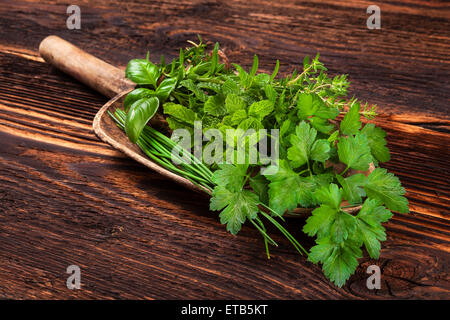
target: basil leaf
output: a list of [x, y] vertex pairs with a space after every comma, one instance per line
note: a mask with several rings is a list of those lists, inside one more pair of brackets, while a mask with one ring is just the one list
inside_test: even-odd
[[159, 105], [159, 100], [155, 96], [150, 98], [146, 98], [140, 99], [136, 101], [131, 105], [130, 109], [127, 114], [125, 124], [125, 131], [131, 142], [136, 143], [143, 129], [149, 120], [153, 117], [157, 110]]
[[155, 93], [153, 90], [145, 88], [138, 88], [128, 93], [123, 102], [125, 112], [128, 112], [130, 106], [136, 101], [143, 98], [148, 98], [155, 95]]
[[175, 89], [177, 83], [177, 79], [175, 78], [165, 78], [159, 85], [156, 91], [156, 94], [160, 101], [164, 102], [169, 96], [171, 92]]
[[128, 64], [125, 71], [125, 76], [129, 79], [136, 83], [141, 85], [150, 84], [155, 87], [160, 74], [158, 66], [155, 65], [149, 61], [144, 59], [131, 59]]

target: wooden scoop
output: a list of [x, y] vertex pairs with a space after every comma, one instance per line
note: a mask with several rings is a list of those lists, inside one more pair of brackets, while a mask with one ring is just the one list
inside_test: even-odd
[[135, 87], [135, 84], [126, 78], [124, 71], [105, 62], [91, 55], [57, 36], [52, 35], [47, 37], [40, 43], [39, 50], [40, 54], [46, 62], [75, 78], [95, 90], [111, 99], [99, 110], [94, 119], [93, 124], [93, 129], [95, 133], [100, 139], [109, 144], [145, 166], [193, 190], [203, 192], [205, 191], [188, 180], [169, 171], [150, 160], [135, 144], [131, 143], [125, 133], [120, 129], [117, 126], [108, 114], [107, 111], [114, 113], [117, 108], [121, 108], [124, 97], [129, 92]]
[[[204, 194], [205, 190], [197, 186], [188, 180], [169, 171], [150, 160], [135, 144], [131, 143], [125, 133], [120, 129], [117, 126], [108, 114], [107, 111], [114, 113], [117, 108], [122, 108], [123, 99], [127, 93], [134, 89], [135, 84], [129, 80], [125, 78], [124, 71], [105, 62], [89, 54], [57, 36], [52, 35], [47, 37], [40, 43], [39, 50], [41, 56], [50, 64], [68, 74], [106, 96], [111, 98], [98, 112], [95, 117], [93, 123], [93, 129], [95, 133], [100, 139], [114, 147], [145, 166], [193, 190], [203, 192]], [[292, 212], [291, 216], [304, 216], [310, 213], [314, 209], [308, 208], [298, 208]], [[360, 209], [360, 206], [346, 208], [345, 210], [349, 212], [354, 212]], [[367, 173], [373, 171], [373, 164], [371, 167]]]

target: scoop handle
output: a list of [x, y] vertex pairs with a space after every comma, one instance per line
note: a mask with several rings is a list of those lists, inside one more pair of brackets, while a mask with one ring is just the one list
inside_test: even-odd
[[75, 46], [59, 37], [54, 35], [50, 35], [40, 42], [39, 50], [40, 54], [45, 61], [60, 70], [68, 74], [97, 91], [102, 94], [111, 98], [121, 92], [134, 88], [135, 84], [131, 81], [125, 78], [124, 71], [101, 60]]

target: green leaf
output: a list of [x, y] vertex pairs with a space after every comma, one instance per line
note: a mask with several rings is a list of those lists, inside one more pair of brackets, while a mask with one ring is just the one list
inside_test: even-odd
[[266, 85], [264, 88], [265, 94], [268, 100], [275, 104], [276, 100], [277, 100], [278, 94], [275, 89], [274, 89], [272, 85]]
[[187, 79], [180, 82], [181, 85], [189, 90], [194, 93], [194, 94], [200, 101], [205, 102], [208, 98], [208, 97], [191, 79]]
[[356, 135], [361, 127], [360, 114], [360, 104], [358, 103], [354, 103], [344, 117], [340, 124], [340, 129], [343, 135]]
[[312, 126], [318, 131], [325, 134], [330, 134], [330, 132], [334, 129], [335, 129], [334, 125], [329, 122], [328, 119], [324, 119], [319, 117], [313, 117], [309, 119], [309, 120]]
[[319, 105], [319, 107], [315, 113], [314, 115], [320, 118], [325, 119], [334, 119], [338, 116], [340, 112], [338, 108], [336, 107], [329, 107], [322, 102]]
[[357, 204], [362, 202], [362, 197], [365, 196], [365, 192], [361, 187], [364, 185], [366, 177], [362, 173], [358, 173], [350, 176], [344, 179], [341, 175], [336, 175], [337, 179], [341, 185], [344, 191], [344, 198], [351, 204]]
[[378, 259], [381, 246], [380, 241], [385, 241], [386, 239], [385, 229], [380, 223], [388, 221], [392, 217], [392, 213], [381, 205], [379, 201], [374, 199], [366, 199], [360, 211], [356, 217], [357, 219], [357, 226], [359, 238], [364, 244], [371, 258]]
[[[291, 135], [290, 139], [292, 146], [288, 149], [287, 158], [292, 161], [293, 168], [297, 168], [307, 163], [310, 156], [312, 146], [314, 142], [317, 135], [317, 131], [308, 124], [303, 121], [295, 128], [295, 135]], [[315, 156], [320, 156], [319, 154], [315, 154]], [[314, 150], [317, 152], [318, 150]]]
[[228, 95], [227, 96], [225, 100], [225, 106], [227, 110], [228, 113], [232, 114], [237, 111], [240, 110], [244, 110], [244, 112], [246, 108], [246, 104], [244, 100], [237, 95], [233, 93], [232, 93]]
[[144, 88], [137, 88], [127, 94], [125, 98], [123, 103], [125, 112], [128, 112], [130, 106], [136, 101], [140, 99], [147, 98], [151, 97], [155, 95], [155, 91], [150, 89]]
[[333, 252], [324, 262], [322, 267], [325, 275], [328, 278], [336, 285], [341, 288], [345, 283], [356, 270], [358, 263], [357, 258], [362, 257], [362, 252], [358, 247], [346, 246], [337, 246], [335, 243]]
[[314, 263], [322, 262], [323, 264], [322, 268], [326, 277], [339, 287], [342, 287], [349, 278], [355, 271], [358, 265], [357, 257], [358, 258], [362, 257], [362, 253], [358, 246], [353, 241], [347, 241], [342, 244], [336, 244], [329, 238], [324, 238], [317, 241], [317, 245], [312, 248], [309, 256], [309, 260]]
[[298, 117], [303, 120], [307, 119], [310, 116], [314, 115], [315, 113], [318, 109], [320, 105], [320, 101], [319, 100], [315, 98], [313, 94], [301, 93], [298, 98], [297, 103], [298, 113]]
[[174, 90], [177, 83], [177, 79], [175, 78], [165, 78], [159, 85], [156, 91], [156, 94], [158, 98], [161, 102], [163, 102], [169, 97], [170, 93]]
[[227, 79], [222, 86], [222, 92], [224, 96], [228, 96], [230, 94], [234, 94], [239, 95], [241, 90], [237, 82], [231, 79]]
[[388, 173], [386, 169], [382, 168], [376, 168], [367, 178], [364, 188], [368, 197], [379, 200], [387, 206], [390, 210], [402, 213], [409, 213], [408, 200], [403, 195], [406, 193], [404, 188], [402, 187], [399, 179], [391, 173]]
[[250, 71], [250, 76], [255, 76], [256, 72], [257, 72], [259, 63], [257, 55], [255, 53], [252, 67]]
[[257, 75], [252, 79], [252, 87], [260, 89], [265, 87], [265, 86], [269, 84], [270, 80], [270, 76], [269, 75], [264, 73], [261, 73]]
[[372, 160], [367, 138], [365, 135], [359, 134], [355, 136], [349, 136], [345, 138], [340, 138], [338, 145], [338, 153], [340, 161], [344, 163], [349, 167], [358, 170], [364, 171], [369, 169], [369, 165]]
[[380, 162], [386, 162], [390, 160], [390, 154], [389, 150], [386, 146], [386, 132], [382, 129], [377, 127], [376, 128], [374, 124], [370, 123], [364, 126], [361, 132], [367, 136], [372, 155]]
[[272, 101], [268, 100], [261, 100], [250, 105], [248, 113], [249, 113], [249, 115], [257, 119], [261, 120], [272, 112], [274, 108], [274, 105]]
[[165, 103], [163, 106], [163, 112], [175, 118], [180, 122], [183, 122], [190, 125], [193, 125], [195, 120], [196, 120], [196, 116], [195, 112], [179, 104], [177, 104], [169, 102], [170, 103]]
[[238, 128], [243, 130], [245, 131], [249, 129], [259, 130], [264, 128], [264, 126], [262, 125], [260, 120], [252, 117], [251, 117], [242, 121], [238, 126]]
[[129, 79], [136, 83], [141, 85], [150, 84], [156, 87], [156, 84], [159, 77], [159, 71], [158, 67], [149, 61], [144, 59], [131, 59], [127, 65], [125, 72], [125, 76]]
[[158, 108], [159, 104], [159, 100], [155, 96], [150, 98], [145, 98], [135, 101], [131, 106], [127, 114], [125, 124], [125, 131], [127, 135], [131, 142], [136, 143], [143, 129], [147, 123], [153, 116], [156, 112]]
[[216, 184], [227, 188], [232, 191], [238, 191], [242, 189], [244, 180], [248, 166], [246, 165], [221, 164], [220, 164], [219, 169], [214, 172], [212, 177], [212, 181]]
[[336, 217], [337, 212], [338, 212], [336, 208], [331, 207], [327, 205], [322, 205], [314, 210], [313, 210], [312, 214], [306, 221], [306, 223], [303, 228], [303, 232], [309, 235], [309, 236], [313, 236], [317, 235], [319, 239], [324, 237], [330, 234], [331, 227], [332, 227]]
[[335, 209], [339, 209], [342, 199], [342, 193], [343, 195], [342, 189], [340, 189], [337, 185], [332, 183], [327, 187], [324, 186], [319, 188], [315, 191], [314, 195], [316, 199], [319, 203], [325, 204]]
[[336, 243], [341, 243], [348, 239], [349, 235], [353, 235], [356, 228], [356, 221], [355, 217], [343, 211], [339, 211], [331, 228], [330, 232], [332, 240]]
[[214, 116], [222, 116], [226, 114], [227, 113], [227, 109], [225, 107], [224, 100], [222, 96], [218, 95], [213, 95], [215, 96], [210, 96], [204, 105], [204, 111]]
[[213, 191], [213, 195], [210, 204], [210, 209], [215, 211], [223, 209], [223, 211], [219, 214], [221, 223], [227, 225], [227, 230], [234, 235], [239, 232], [243, 223], [245, 223], [246, 219], [253, 219], [257, 217], [259, 199], [256, 194], [248, 190], [243, 190], [235, 192], [232, 192], [222, 186], [216, 186]]
[[271, 76], [270, 77], [270, 82], [274, 82], [273, 81], [275, 78], [278, 72], [280, 63], [279, 64], [279, 59], [278, 61], [277, 59], [276, 64]]
[[269, 181], [263, 175], [259, 174], [249, 179], [249, 183], [252, 189], [258, 194], [259, 198], [262, 203], [268, 204], [269, 199], [268, 196], [268, 187]]
[[218, 211], [221, 210], [227, 206], [232, 200], [234, 196], [234, 193], [228, 190], [226, 187], [222, 186], [216, 186], [213, 191], [213, 195], [210, 200], [210, 210], [214, 211]]
[[287, 210], [290, 211], [296, 208], [299, 204], [303, 207], [308, 207], [314, 204], [313, 192], [315, 188], [315, 183], [311, 178], [307, 177], [307, 178], [299, 176], [298, 173], [294, 172], [286, 160], [280, 160], [279, 164], [278, 173], [271, 175], [266, 175], [266, 178], [270, 181], [269, 188], [269, 203], [271, 208], [281, 215]]
[[328, 141], [323, 139], [318, 139], [320, 140], [316, 140], [312, 146], [310, 153], [310, 158], [313, 160], [320, 161], [322, 162], [327, 160], [330, 156], [330, 145]]
[[243, 121], [248, 118], [247, 113], [245, 109], [240, 109], [233, 113], [233, 114], [231, 118], [231, 124], [233, 125], [237, 125]]

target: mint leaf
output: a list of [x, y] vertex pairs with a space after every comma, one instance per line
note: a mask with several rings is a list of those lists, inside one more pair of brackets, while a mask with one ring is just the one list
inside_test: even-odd
[[238, 128], [243, 130], [246, 131], [249, 129], [253, 129], [257, 130], [265, 128], [264, 127], [258, 119], [253, 117], [249, 117], [241, 122], [238, 126]]
[[360, 108], [360, 104], [358, 103], [354, 103], [344, 117], [340, 124], [340, 129], [343, 135], [353, 135], [357, 134], [360, 128], [361, 128], [360, 113], [359, 114]]
[[245, 101], [237, 95], [232, 93], [232, 94], [227, 95], [226, 99], [225, 100], [225, 106], [227, 110], [228, 113], [232, 114], [237, 111], [241, 110], [245, 111], [246, 105]]
[[204, 102], [207, 100], [208, 96], [190, 79], [187, 79], [180, 82], [180, 85], [186, 88], [192, 92], [193, 92], [197, 99], [198, 99], [203, 102]]
[[274, 108], [274, 105], [272, 101], [268, 100], [261, 100], [250, 105], [248, 113], [250, 117], [251, 116], [257, 119], [261, 120], [272, 112]]
[[164, 113], [173, 117], [179, 122], [183, 122], [190, 125], [193, 125], [195, 120], [196, 120], [196, 116], [195, 112], [179, 104], [168, 102], [163, 105], [163, 111]]
[[241, 109], [234, 112], [231, 117], [231, 124], [233, 125], [237, 125], [243, 121], [248, 118], [247, 113], [245, 109]]
[[234, 94], [239, 95], [241, 90], [237, 82], [231, 79], [227, 79], [222, 86], [222, 92], [224, 96], [228, 96], [230, 94]]
[[367, 138], [365, 135], [359, 134], [355, 136], [349, 136], [345, 138], [341, 138], [338, 143], [338, 150], [339, 160], [344, 163], [349, 167], [358, 170], [364, 171], [369, 169], [369, 165], [372, 160]]
[[227, 113], [227, 109], [225, 108], [224, 101], [223, 97], [219, 95], [213, 95], [215, 96], [210, 96], [207, 100], [204, 105], [204, 111], [209, 114], [215, 116], [222, 116], [226, 114]]
[[386, 162], [390, 160], [390, 154], [389, 150], [386, 146], [386, 132], [382, 129], [378, 127], [371, 123], [364, 126], [361, 132], [367, 136], [372, 155], [380, 162]]
[[368, 197], [379, 200], [387, 206], [390, 210], [402, 213], [409, 213], [408, 200], [403, 196], [406, 192], [404, 188], [402, 187], [399, 179], [391, 173], [388, 173], [386, 169], [382, 168], [376, 168], [367, 178], [364, 188]]

